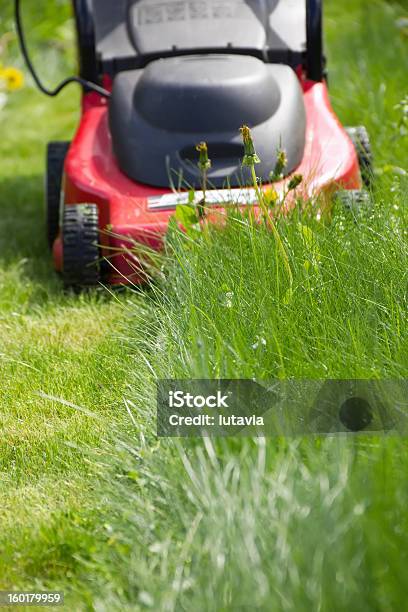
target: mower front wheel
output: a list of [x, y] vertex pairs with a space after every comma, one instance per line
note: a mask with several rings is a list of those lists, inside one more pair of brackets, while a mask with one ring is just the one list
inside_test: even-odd
[[100, 256], [98, 243], [99, 239], [99, 230], [98, 207], [94, 204], [65, 205], [63, 213], [62, 235], [63, 251], [63, 267], [62, 274], [65, 287], [84, 288], [98, 285], [100, 278]]
[[369, 192], [364, 190], [345, 190], [337, 192], [335, 198], [338, 203], [346, 210], [350, 212], [355, 216], [364, 211], [369, 211], [372, 206], [372, 202], [371, 197]]
[[354, 127], [345, 128], [353, 144], [358, 157], [361, 175], [365, 187], [370, 188], [373, 180], [373, 158], [370, 138], [367, 129], [363, 126], [358, 126]]
[[46, 182], [45, 186], [46, 200], [46, 229], [48, 245], [51, 249], [59, 231], [60, 217], [60, 205], [62, 181], [64, 165], [65, 160], [70, 144], [69, 142], [59, 141], [49, 142], [47, 147], [46, 162]]

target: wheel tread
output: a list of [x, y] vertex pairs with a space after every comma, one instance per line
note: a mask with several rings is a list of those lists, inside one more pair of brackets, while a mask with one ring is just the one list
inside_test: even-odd
[[352, 141], [358, 157], [362, 179], [365, 187], [370, 188], [372, 184], [373, 176], [373, 156], [372, 149], [368, 132], [365, 126], [357, 126], [346, 128], [347, 133]]
[[99, 239], [98, 210], [95, 204], [67, 205], [64, 210], [63, 223], [63, 274], [65, 286], [82, 287], [90, 287], [98, 284], [100, 273], [98, 239]]

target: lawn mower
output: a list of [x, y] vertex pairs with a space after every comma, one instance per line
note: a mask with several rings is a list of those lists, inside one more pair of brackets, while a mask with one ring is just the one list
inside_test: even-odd
[[73, 0], [78, 45], [79, 75], [65, 80], [54, 90], [47, 89], [38, 78], [27, 51], [21, 17], [20, 0], [15, 0], [17, 34], [27, 66], [40, 90], [52, 97], [73, 81], [83, 87], [81, 121], [72, 142], [52, 142], [48, 145], [46, 186], [47, 234], [55, 265], [67, 286], [91, 286], [100, 283], [119, 284], [142, 281], [131, 248], [136, 243], [160, 250], [176, 205], [188, 201], [190, 189], [199, 187], [200, 175], [197, 165], [196, 143], [206, 141], [213, 161], [208, 177], [207, 203], [215, 209], [223, 209], [228, 201], [257, 207], [256, 194], [251, 201], [250, 190], [243, 190], [242, 158], [243, 150], [239, 129], [245, 123], [251, 128], [261, 162], [256, 169], [264, 189], [268, 187], [269, 176], [279, 150], [285, 150], [287, 163], [284, 177], [273, 186], [282, 191], [295, 172], [307, 177], [307, 197], [340, 190], [347, 201], [358, 202], [371, 175], [371, 151], [365, 128], [344, 129], [334, 113], [329, 102], [322, 37], [322, 1], [314, 0]]

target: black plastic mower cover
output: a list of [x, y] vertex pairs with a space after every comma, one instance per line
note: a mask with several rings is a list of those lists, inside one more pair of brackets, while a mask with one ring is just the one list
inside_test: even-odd
[[213, 164], [208, 176], [211, 184], [217, 187], [242, 184], [241, 163], [243, 155], [239, 127], [244, 123], [251, 126], [262, 163], [257, 166], [257, 172], [264, 182], [268, 180], [270, 170], [275, 166], [277, 149], [284, 148], [288, 161], [286, 169], [288, 174], [296, 168], [302, 160], [305, 141], [306, 116], [301, 87], [293, 69], [287, 66], [267, 64], [251, 56], [217, 55], [198, 55], [162, 59], [151, 62], [144, 70], [125, 71], [115, 77], [110, 107], [110, 126], [114, 151], [121, 168], [130, 178], [143, 183], [164, 187], [169, 185], [169, 170], [180, 172], [190, 185], [199, 185], [200, 179], [196, 163], [197, 155], [194, 145], [202, 140], [207, 141]]

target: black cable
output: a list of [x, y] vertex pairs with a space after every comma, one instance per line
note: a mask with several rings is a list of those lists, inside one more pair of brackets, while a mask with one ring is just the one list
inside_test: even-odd
[[15, 0], [15, 22], [18, 41], [26, 65], [38, 89], [44, 94], [51, 97], [55, 97], [68, 85], [72, 83], [76, 83], [87, 89], [95, 92], [106, 98], [110, 98], [110, 92], [96, 84], [76, 76], [69, 77], [62, 81], [56, 88], [52, 90], [45, 87], [39, 78], [31, 61], [26, 44], [22, 23], [20, 5], [20, 0]]

